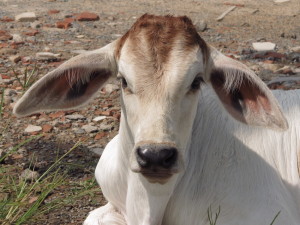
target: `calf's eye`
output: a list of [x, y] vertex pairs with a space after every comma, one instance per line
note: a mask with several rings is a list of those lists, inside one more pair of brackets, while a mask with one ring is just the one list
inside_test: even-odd
[[197, 77], [196, 77], [193, 81], [191, 85], [191, 89], [193, 90], [197, 90], [200, 89], [201, 84], [204, 82], [203, 78], [199, 76]]
[[123, 76], [121, 79], [121, 85], [123, 89], [127, 88], [128, 85], [126, 80]]

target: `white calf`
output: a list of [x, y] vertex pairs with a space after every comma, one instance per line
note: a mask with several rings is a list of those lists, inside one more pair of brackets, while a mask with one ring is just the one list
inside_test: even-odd
[[[30, 88], [15, 106], [14, 113], [21, 116], [44, 110], [69, 109], [85, 104], [110, 78], [119, 77], [122, 85], [121, 103], [122, 115], [119, 133], [106, 147], [96, 169], [96, 176], [108, 204], [91, 212], [85, 222], [86, 225], [98, 224], [157, 225], [207, 225], [209, 221], [208, 208], [214, 214], [220, 208], [217, 224], [224, 225], [269, 225], [277, 214], [280, 213], [273, 224], [282, 225], [300, 225], [300, 192], [299, 165], [297, 160], [300, 150], [300, 91], [271, 92], [259, 78], [245, 66], [225, 56], [205, 43], [197, 33], [188, 17], [159, 17], [144, 14], [123, 37], [100, 49], [75, 57], [48, 74]], [[283, 107], [284, 117], [277, 102]]]

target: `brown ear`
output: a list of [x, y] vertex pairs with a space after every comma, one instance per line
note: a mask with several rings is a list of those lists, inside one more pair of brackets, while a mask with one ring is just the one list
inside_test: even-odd
[[244, 65], [232, 59], [225, 56], [213, 48], [211, 46], [211, 50], [209, 64], [209, 74], [207, 78], [211, 84], [225, 108], [235, 119], [246, 124], [260, 126], [268, 127], [273, 129], [286, 130], [288, 127], [287, 121], [282, 113], [278, 103], [271, 91], [267, 87], [256, 75], [256, 74]]
[[18, 116], [25, 116], [36, 112], [43, 111], [66, 109], [72, 109], [87, 103], [94, 95], [100, 87], [102, 87], [109, 78], [116, 75], [117, 71], [116, 63], [113, 56], [114, 48], [114, 43], [111, 43], [103, 48], [76, 56], [64, 63], [56, 69], [46, 75], [33, 85], [23, 96], [17, 103], [14, 108], [14, 113]]

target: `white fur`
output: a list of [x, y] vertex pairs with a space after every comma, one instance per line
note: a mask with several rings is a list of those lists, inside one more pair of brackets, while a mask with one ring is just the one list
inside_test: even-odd
[[[113, 206], [119, 209], [126, 219], [123, 224], [134, 225], [156, 225], [161, 224], [170, 225], [204, 225], [208, 224], [207, 210], [210, 206], [213, 212], [217, 212], [218, 206], [222, 210], [216, 224], [229, 225], [251, 225], [255, 224], [264, 225], [269, 225], [277, 213], [280, 212], [274, 224], [281, 225], [298, 225], [300, 220], [300, 183], [297, 165], [297, 153], [300, 149], [300, 119], [299, 115], [300, 109], [300, 90], [292, 91], [277, 91], [273, 92], [282, 106], [285, 115], [291, 127], [285, 132], [279, 132], [264, 128], [247, 126], [236, 121], [224, 110], [215, 94], [210, 87], [204, 87], [202, 91], [192, 133], [191, 143], [186, 156], [187, 160], [185, 172], [178, 178], [174, 192], [169, 194], [165, 185], [157, 184], [149, 184], [161, 189], [161, 195], [151, 196], [151, 187], [143, 188], [144, 182], [142, 177], [130, 171], [124, 148], [130, 144], [122, 123], [120, 130], [120, 134], [111, 141], [106, 148], [97, 166], [96, 177], [100, 183], [104, 194]], [[151, 211], [161, 210], [162, 222], [150, 217]], [[150, 215], [146, 221], [142, 220], [140, 210]], [[89, 221], [94, 214], [90, 214], [85, 224], [92, 225]], [[161, 202], [168, 202], [164, 210]], [[120, 215], [111, 213], [111, 217]]]

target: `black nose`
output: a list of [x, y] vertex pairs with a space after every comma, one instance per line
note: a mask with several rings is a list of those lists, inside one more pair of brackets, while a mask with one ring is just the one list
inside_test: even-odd
[[176, 162], [178, 153], [176, 148], [163, 145], [143, 145], [145, 146], [141, 146], [137, 147], [136, 152], [137, 161], [142, 168], [157, 167], [162, 167], [166, 169], [168, 169], [172, 167], [175, 163]]

